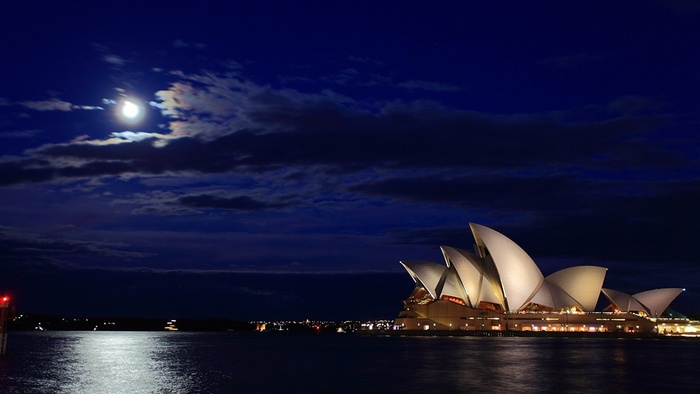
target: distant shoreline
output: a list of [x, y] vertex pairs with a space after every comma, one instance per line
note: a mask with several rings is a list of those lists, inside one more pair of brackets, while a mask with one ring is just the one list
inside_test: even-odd
[[461, 330], [359, 330], [355, 334], [367, 336], [410, 336], [433, 337], [548, 337], [571, 338], [651, 338], [656, 339], [679, 338], [700, 338], [700, 336], [676, 335], [671, 335], [647, 333], [602, 332], [570, 332], [526, 331], [481, 331], [477, 330], [473, 331]]

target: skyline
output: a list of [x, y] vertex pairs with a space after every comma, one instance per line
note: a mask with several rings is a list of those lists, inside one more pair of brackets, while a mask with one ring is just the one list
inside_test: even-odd
[[[523, 247], [546, 275], [564, 268], [587, 264], [609, 268], [604, 286], [632, 294], [656, 287], [681, 287], [687, 289], [670, 307], [686, 314], [700, 314], [700, 253], [694, 246], [700, 233], [700, 116], [700, 55], [700, 7], [692, 2], [647, 1], [640, 4], [523, 4], [512, 2], [484, 5], [449, 2], [440, 7], [398, 4], [298, 5], [243, 1], [232, 4], [174, 2], [165, 8], [150, 4], [32, 3], [15, 5], [0, 16], [4, 62], [0, 63], [0, 291], [8, 291], [21, 310], [56, 314], [215, 317], [243, 319], [365, 319], [394, 317], [413, 288], [398, 261], [406, 259], [441, 262], [440, 244], [471, 250], [470, 221], [492, 227]], [[135, 120], [119, 115], [127, 98], [143, 111]]]

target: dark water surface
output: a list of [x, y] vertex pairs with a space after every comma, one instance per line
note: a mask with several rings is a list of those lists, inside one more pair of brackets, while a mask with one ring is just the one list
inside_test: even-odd
[[300, 393], [444, 393], [449, 392], [502, 393], [604, 393], [618, 393], [692, 391], [700, 375], [700, 339], [518, 338], [450, 337], [363, 337], [349, 334], [221, 333], [144, 332], [14, 332], [9, 334], [7, 355], [0, 357], [0, 393], [270, 393], [277, 392]]

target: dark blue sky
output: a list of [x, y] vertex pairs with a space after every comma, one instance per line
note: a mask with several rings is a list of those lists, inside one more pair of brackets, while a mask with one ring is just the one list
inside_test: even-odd
[[[591, 264], [609, 268], [604, 287], [631, 293], [662, 287], [686, 287], [672, 307], [684, 313], [700, 313], [700, 209], [700, 74], [700, 8], [695, 2], [678, 0], [607, 4], [526, 2], [411, 4], [404, 2], [326, 4], [267, 2], [169, 2], [165, 4], [21, 2], [0, 11], [0, 289], [13, 294], [20, 310], [47, 313], [260, 319], [305, 318], [393, 318], [414, 284], [398, 263], [399, 259], [442, 262], [439, 244], [471, 249], [468, 221], [487, 225], [510, 237], [531, 255], [545, 275], [573, 265]], [[125, 98], [142, 103], [143, 119], [132, 123], [118, 115]]]

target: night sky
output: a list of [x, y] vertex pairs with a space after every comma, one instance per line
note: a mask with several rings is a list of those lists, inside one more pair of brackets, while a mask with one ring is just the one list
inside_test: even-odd
[[[347, 319], [394, 318], [415, 285], [398, 261], [423, 260], [444, 264], [439, 245], [472, 249], [469, 221], [486, 225], [508, 236], [532, 256], [545, 275], [573, 265], [597, 265], [609, 268], [604, 286], [631, 294], [660, 287], [686, 287], [671, 307], [685, 314], [700, 314], [700, 7], [696, 1], [627, 2], [375, 2], [171, 2], [132, 5], [128, 2], [15, 2], [0, 8], [0, 291], [11, 294], [18, 311], [78, 316], [221, 317], [242, 319]], [[121, 115], [127, 100], [141, 107], [135, 120]]]

